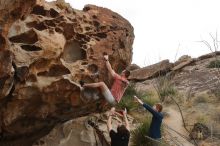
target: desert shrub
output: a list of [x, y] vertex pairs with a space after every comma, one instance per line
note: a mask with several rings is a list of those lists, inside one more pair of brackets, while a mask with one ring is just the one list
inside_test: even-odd
[[196, 118], [198, 124], [199, 123], [206, 124], [208, 122], [208, 118], [204, 115], [203, 116], [201, 115]]
[[133, 84], [129, 85], [125, 92], [123, 97], [119, 104], [117, 104], [117, 107], [123, 109], [125, 108], [129, 111], [128, 112], [133, 109], [137, 107], [138, 106], [137, 103], [134, 102], [133, 96], [135, 95], [140, 96], [140, 95], [135, 89]]
[[208, 100], [208, 96], [203, 95], [199, 95], [201, 96], [197, 96], [194, 100], [194, 103], [198, 104], [199, 103], [206, 103]]
[[168, 77], [164, 76], [166, 77], [161, 77], [157, 78], [155, 88], [159, 97], [162, 102], [164, 101], [166, 97], [173, 96], [177, 94], [177, 92], [173, 85]]
[[220, 99], [220, 89], [219, 82], [217, 86], [215, 89], [212, 89], [212, 92], [219, 101]]
[[149, 130], [151, 121], [150, 116], [147, 116], [145, 121], [134, 130], [130, 133], [132, 133], [132, 140], [133, 146], [151, 146], [157, 144], [159, 146], [166, 146], [164, 143], [163, 145], [150, 139], [145, 136], [148, 136], [149, 134]]
[[142, 97], [141, 95], [141, 100], [142, 98], [143, 102], [149, 104], [151, 106], [155, 105], [154, 104], [159, 102], [159, 99], [156, 98], [149, 95], [143, 95]]
[[145, 136], [150, 134], [148, 132], [150, 127], [150, 122], [151, 122], [150, 118], [146, 118], [148, 119], [145, 121], [133, 131], [132, 132], [132, 138], [133, 146], [144, 146], [146, 145], [150, 142]]
[[209, 65], [206, 67], [211, 68], [220, 68], [220, 60], [212, 60], [214, 61], [210, 61]]
[[135, 86], [131, 84], [126, 90], [122, 99], [120, 102], [117, 106], [117, 107], [122, 109], [126, 108], [129, 112], [130, 111], [139, 107], [141, 106], [138, 103], [134, 102], [134, 100], [133, 96], [135, 95], [139, 97], [141, 99], [146, 103], [150, 105], [153, 105], [160, 100], [157, 99], [152, 97], [151, 95], [152, 94], [148, 92], [144, 93], [137, 92], [134, 87]]
[[216, 112], [214, 116], [214, 120], [218, 123], [220, 123], [220, 113]]

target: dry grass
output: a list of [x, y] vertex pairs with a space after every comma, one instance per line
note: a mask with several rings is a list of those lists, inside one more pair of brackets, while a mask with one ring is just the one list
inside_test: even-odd
[[204, 95], [200, 95], [194, 98], [193, 100], [194, 104], [205, 103], [207, 103], [209, 100], [209, 96], [207, 95], [202, 94]]
[[166, 76], [161, 77], [157, 78], [156, 84], [155, 86], [155, 90], [156, 90], [161, 102], [164, 102], [165, 101], [167, 97], [171, 96], [175, 96], [177, 95], [177, 91], [174, 86], [171, 82], [170, 78]]

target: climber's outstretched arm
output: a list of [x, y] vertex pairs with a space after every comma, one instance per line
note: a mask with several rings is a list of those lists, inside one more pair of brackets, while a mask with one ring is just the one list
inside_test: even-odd
[[123, 116], [125, 121], [125, 125], [128, 131], [130, 131], [130, 127], [127, 117], [127, 113], [126, 108], [123, 112]]
[[114, 114], [115, 110], [114, 106], [112, 109], [111, 107], [111, 109], [108, 116], [107, 126], [109, 133], [112, 129], [112, 115]]
[[116, 74], [114, 70], [113, 70], [110, 63], [108, 59], [108, 55], [104, 55], [104, 59], [106, 60], [106, 66], [108, 70], [112, 76], [113, 78]]

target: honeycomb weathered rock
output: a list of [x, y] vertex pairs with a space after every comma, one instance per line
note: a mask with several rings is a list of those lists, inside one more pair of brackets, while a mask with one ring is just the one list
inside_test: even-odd
[[[82, 11], [73, 9], [61, 0], [49, 3], [41, 0], [27, 2], [23, 0], [13, 0], [20, 5], [14, 5], [15, 10], [22, 10], [14, 16], [10, 13], [2, 13], [0, 18], [2, 31], [1, 30], [0, 73], [0, 121], [1, 145], [14, 142], [18, 145], [29, 145], [35, 140], [44, 135], [57, 123], [98, 111], [97, 107], [103, 98], [95, 100], [91, 100], [85, 103], [80, 97], [80, 92], [79, 81], [91, 82], [104, 81], [109, 87], [111, 83], [103, 58], [103, 54], [106, 53], [110, 56], [110, 62], [115, 71], [119, 72], [125, 68], [131, 63], [132, 53], [132, 45], [134, 37], [133, 28], [126, 19], [108, 9], [90, 5], [85, 6]], [[0, 0], [1, 4], [6, 4], [0, 9], [6, 11], [14, 8], [10, 3], [4, 3], [4, 0]], [[89, 89], [88, 92], [95, 93], [99, 96], [99, 91]], [[24, 137], [29, 136], [28, 140]], [[4, 19], [7, 25], [3, 23]]]

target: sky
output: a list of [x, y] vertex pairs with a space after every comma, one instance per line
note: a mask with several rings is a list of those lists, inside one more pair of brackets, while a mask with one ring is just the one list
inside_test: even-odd
[[[189, 55], [192, 57], [197, 57], [207, 53], [211, 53], [211, 51], [202, 41], [207, 41], [211, 46], [213, 51], [214, 49], [212, 36], [217, 39], [218, 34], [218, 30], [220, 30], [220, 0], [64, 0], [69, 3], [70, 3], [72, 7], [81, 10], [85, 4], [93, 4], [111, 9], [121, 15], [128, 20], [134, 28], [135, 39], [133, 46], [133, 55], [132, 62], [142, 67], [153, 64], [165, 59], [169, 59], [171, 63], [174, 62], [183, 55]], [[51, 1], [53, 0], [46, 0]]]

